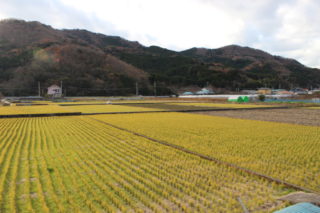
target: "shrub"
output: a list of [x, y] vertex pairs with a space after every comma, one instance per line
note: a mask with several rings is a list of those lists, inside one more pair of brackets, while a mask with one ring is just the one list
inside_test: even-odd
[[259, 95], [258, 98], [258, 100], [262, 102], [265, 101], [265, 97], [266, 99], [265, 95]]

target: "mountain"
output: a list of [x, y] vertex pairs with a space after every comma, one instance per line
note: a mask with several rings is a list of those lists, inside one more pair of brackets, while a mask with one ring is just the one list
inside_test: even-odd
[[320, 70], [307, 67], [294, 60], [271, 55], [263, 51], [247, 47], [232, 45], [216, 49], [194, 48], [179, 52], [155, 46], [146, 47], [136, 42], [129, 41], [117, 36], [108, 36], [83, 30], [58, 30], [38, 22], [28, 22], [21, 20], [9, 19], [0, 21], [0, 92], [6, 95], [30, 95], [37, 94], [37, 86], [39, 81], [44, 88], [52, 84], [58, 84], [62, 81], [68, 95], [127, 95], [134, 94], [136, 82], [138, 82], [140, 94], [151, 95], [153, 91], [152, 84], [157, 81], [157, 94], [168, 94], [174, 92], [178, 88], [190, 86], [203, 86], [209, 84], [215, 87], [230, 89], [241, 88], [255, 88], [265, 86], [277, 88], [304, 87], [320, 87]]
[[[9, 95], [25, 95], [36, 94], [38, 81], [45, 87], [63, 81], [69, 95], [124, 95], [128, 93], [128, 88], [134, 88], [136, 82], [140, 82], [141, 89], [149, 90], [148, 74], [142, 70], [131, 65], [106, 52], [100, 47], [111, 46], [115, 44], [118, 46], [129, 46], [136, 49], [136, 44], [117, 37], [110, 37], [79, 30], [56, 30], [50, 27], [37, 22], [27, 22], [19, 20], [6, 20], [0, 22], [0, 87], [3, 93]], [[122, 88], [122, 90], [117, 90], [117, 88]]]

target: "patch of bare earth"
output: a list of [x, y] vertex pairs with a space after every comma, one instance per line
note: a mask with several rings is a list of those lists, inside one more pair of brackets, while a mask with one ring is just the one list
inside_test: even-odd
[[244, 119], [255, 120], [267, 121], [276, 122], [296, 124], [302, 125], [313, 126], [320, 126], [320, 110], [310, 109], [295, 108], [293, 109], [281, 109], [259, 110], [260, 109], [254, 110], [246, 110], [224, 111], [210, 111], [196, 112], [194, 113], [216, 116], [223, 116], [227, 117]]
[[254, 209], [250, 210], [250, 212], [272, 212], [278, 209], [282, 206], [283, 202], [282, 201], [278, 201], [270, 202], [272, 201], [268, 202], [267, 202], [260, 206]]
[[309, 202], [314, 204], [320, 206], [320, 195], [318, 194], [311, 193], [299, 192], [295, 192], [290, 194], [289, 194], [285, 196], [279, 198], [278, 200], [285, 201], [287, 201], [293, 204], [299, 203], [302, 202]]

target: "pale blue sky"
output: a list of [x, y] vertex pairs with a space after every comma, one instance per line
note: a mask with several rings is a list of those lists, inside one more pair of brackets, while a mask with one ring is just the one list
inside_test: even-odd
[[129, 40], [135, 40], [147, 46], [154, 45], [176, 50], [182, 50], [194, 47], [216, 48], [231, 44], [236, 44], [261, 49], [273, 54], [296, 59], [308, 66], [320, 68], [320, 1], [316, 0], [198, 0], [0, 0], [0, 19], [7, 18], [17, 18], [32, 21], [36, 20], [59, 29], [64, 28], [72, 29], [79, 28], [110, 35], [118, 35]]

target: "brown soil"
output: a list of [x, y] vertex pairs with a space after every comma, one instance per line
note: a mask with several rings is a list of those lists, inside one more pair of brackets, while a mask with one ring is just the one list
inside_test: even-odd
[[278, 200], [287, 201], [294, 204], [302, 202], [309, 202], [320, 206], [320, 195], [312, 193], [299, 192], [295, 192], [290, 194], [289, 194], [285, 196], [279, 198]]
[[222, 116], [236, 118], [254, 120], [278, 122], [295, 124], [313, 126], [320, 126], [320, 110], [312, 109], [308, 109], [297, 108], [293, 109], [285, 109], [255, 110], [247, 110], [225, 111], [217, 111], [197, 112], [194, 113], [216, 116]]
[[182, 105], [172, 105], [164, 103], [153, 103], [151, 104], [129, 104], [128, 106], [142, 107], [147, 108], [159, 109], [166, 110], [205, 110], [217, 108], [218, 107], [212, 107], [200, 106]]

